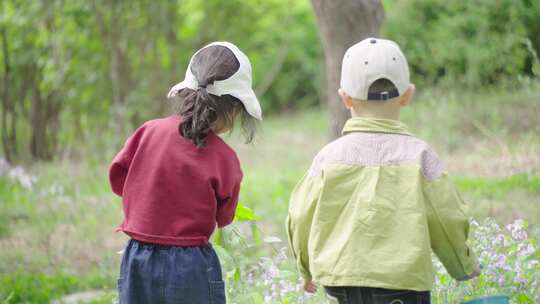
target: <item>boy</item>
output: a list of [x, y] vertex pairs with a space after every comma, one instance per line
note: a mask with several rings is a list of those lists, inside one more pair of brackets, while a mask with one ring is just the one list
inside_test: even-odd
[[435, 252], [453, 278], [460, 280], [467, 280], [479, 274], [476, 258], [466, 244], [469, 227], [465, 204], [455, 189], [436, 155], [428, 144], [412, 135], [405, 124], [399, 121], [400, 109], [410, 103], [416, 88], [409, 81], [409, 71], [407, 61], [397, 44], [389, 40], [368, 38], [349, 48], [343, 57], [340, 97], [352, 116], [344, 126], [342, 137], [324, 147], [315, 158], [309, 170], [292, 192], [287, 223], [289, 241], [300, 272], [305, 281], [304, 290], [315, 293], [317, 287], [314, 282], [323, 285], [329, 298], [339, 303], [366, 303], [387, 304], [430, 303], [430, 292], [433, 282], [431, 250]]

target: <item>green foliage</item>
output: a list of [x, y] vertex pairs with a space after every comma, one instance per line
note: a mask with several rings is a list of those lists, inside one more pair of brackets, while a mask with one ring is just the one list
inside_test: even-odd
[[531, 193], [540, 193], [540, 176], [536, 176], [527, 174], [518, 174], [506, 178], [490, 179], [475, 177], [470, 178], [464, 177], [459, 178], [455, 181], [460, 190], [481, 195], [494, 195], [507, 192], [518, 189], [524, 190]]
[[255, 214], [253, 210], [239, 203], [237, 207], [234, 220], [237, 221], [242, 222], [252, 220], [257, 220], [258, 216]]
[[527, 0], [486, 0], [464, 1], [420, 0], [409, 0], [405, 1], [385, 1], [386, 9], [386, 22], [384, 26], [385, 35], [397, 41], [404, 50], [412, 70], [413, 81], [430, 84], [442, 82], [477, 88], [482, 85], [497, 83], [508, 78], [515, 78], [525, 75], [538, 75], [538, 58], [537, 54], [540, 50], [539, 22], [540, 18], [540, 2]]
[[63, 274], [53, 275], [49, 275], [37, 273], [18, 273], [5, 277], [0, 277], [0, 303], [4, 304], [19, 303], [49, 303], [53, 300], [57, 299], [64, 295], [80, 290], [86, 290], [94, 288], [102, 288], [109, 285], [110, 278], [105, 277], [101, 275], [93, 275], [84, 277], [73, 275]]
[[91, 133], [107, 128], [115, 128], [122, 134], [128, 133], [134, 126], [151, 117], [165, 114], [171, 105], [164, 97], [171, 86], [182, 79], [191, 55], [200, 47], [214, 40], [228, 40], [238, 45], [251, 58], [254, 74], [254, 87], [262, 103], [265, 115], [285, 109], [311, 106], [319, 103], [322, 90], [321, 52], [309, 1], [290, 2], [279, 0], [189, 1], [130, 1], [126, 0], [110, 1], [60, 1], [22, 1], [10, 0], [2, 2], [0, 14], [0, 32], [5, 34], [6, 40], [0, 53], [0, 71], [2, 76], [3, 92], [9, 96], [1, 106], [9, 113], [4, 119], [9, 127], [12, 118], [15, 122], [11, 145], [4, 142], [4, 154], [11, 160], [23, 160], [27, 154], [15, 152], [31, 150], [31, 157], [46, 159], [56, 156], [57, 147], [68, 151]]
[[[42, 0], [32, 1], [5, 0], [0, 6], [0, 40], [0, 62], [2, 109], [7, 114], [1, 116], [4, 157], [17, 162], [34, 159], [50, 159], [61, 156], [74, 157], [93, 157], [97, 152], [108, 153], [111, 148], [110, 138], [95, 136], [105, 129], [114, 130], [122, 138], [142, 121], [168, 113], [170, 106], [164, 96], [171, 85], [182, 79], [190, 57], [195, 50], [213, 40], [229, 40], [240, 46], [251, 59], [254, 73], [254, 87], [261, 101], [265, 116], [291, 109], [303, 109], [320, 104], [324, 99], [323, 58], [310, 1], [259, 0], [207, 1], [192, 0], [154, 1], [149, 0], [83, 1]], [[500, 83], [511, 79], [511, 83], [540, 74], [540, 2], [529, 0], [486, 0], [464, 1], [420, 0], [384, 1], [386, 18], [382, 35], [397, 40], [407, 55], [412, 71], [412, 78], [416, 83], [476, 87]], [[94, 151], [88, 152], [79, 146], [89, 138], [93, 139]]]

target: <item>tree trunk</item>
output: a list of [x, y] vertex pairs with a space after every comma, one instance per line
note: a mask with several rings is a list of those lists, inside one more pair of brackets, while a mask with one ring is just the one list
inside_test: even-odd
[[13, 97], [12, 91], [13, 89], [13, 81], [11, 69], [9, 46], [7, 36], [7, 31], [5, 27], [3, 27], [0, 32], [2, 45], [4, 72], [2, 92], [2, 115], [1, 122], [2, 120], [1, 131], [2, 145], [5, 158], [10, 162], [14, 162], [17, 156], [17, 139], [16, 134], [17, 120], [16, 101]]
[[316, 14], [320, 37], [325, 54], [327, 86], [327, 99], [331, 122], [331, 134], [332, 138], [336, 138], [340, 135], [343, 125], [350, 115], [341, 102], [337, 92], [340, 80], [342, 58], [347, 48], [367, 37], [377, 37], [384, 18], [384, 11], [381, 1], [377, 0], [312, 0], [312, 5]]
[[54, 91], [44, 96], [36, 84], [33, 91], [33, 102], [31, 110], [31, 119], [30, 123], [31, 127], [31, 135], [30, 150], [33, 158], [41, 160], [53, 160], [57, 147], [58, 140], [57, 136], [59, 125], [59, 117], [61, 109], [61, 105], [58, 92]]
[[[30, 119], [31, 133], [30, 150], [33, 158], [41, 160], [52, 160], [57, 152], [57, 146], [59, 126], [59, 118], [62, 107], [62, 100], [63, 96], [60, 85], [46, 91], [39, 86], [42, 83], [45, 72], [41, 66], [36, 69], [38, 75], [33, 83], [32, 98], [33, 102], [30, 111]], [[67, 67], [65, 65], [66, 59], [59, 56], [60, 52], [57, 50], [62, 47], [56, 43], [51, 43], [50, 58], [55, 62], [57, 76], [60, 80], [59, 83], [62, 83], [66, 76]], [[57, 26], [62, 27], [61, 19], [60, 24], [56, 24], [55, 15], [50, 11], [45, 20], [45, 27], [50, 32], [57, 30]], [[63, 1], [59, 1], [59, 11], [62, 11]]]

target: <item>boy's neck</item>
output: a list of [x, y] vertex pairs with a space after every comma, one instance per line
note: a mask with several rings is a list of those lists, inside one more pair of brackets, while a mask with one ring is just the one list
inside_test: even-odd
[[362, 101], [354, 100], [351, 109], [350, 108], [352, 117], [358, 117], [376, 119], [382, 119], [399, 120], [401, 108], [400, 101], [397, 97], [386, 101], [375, 102], [369, 101]]
[[354, 107], [352, 108], [351, 109], [351, 116], [354, 117], [366, 118], [375, 119], [382, 119], [399, 120], [400, 118], [400, 110], [398, 109], [395, 111], [389, 111], [385, 110], [387, 109], [381, 110], [370, 108], [359, 109]]

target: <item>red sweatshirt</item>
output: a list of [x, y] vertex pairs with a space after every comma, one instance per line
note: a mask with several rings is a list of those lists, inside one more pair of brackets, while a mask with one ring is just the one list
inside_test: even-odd
[[112, 190], [123, 198], [124, 221], [118, 229], [138, 240], [152, 243], [183, 246], [206, 245], [217, 224], [220, 228], [231, 223], [234, 217], [242, 175], [238, 159], [234, 151], [216, 134], [210, 132], [206, 148], [198, 148], [188, 140], [179, 135], [178, 128], [180, 119], [177, 115], [166, 118], [148, 121], [136, 130], [113, 160], [109, 170], [109, 177]]

